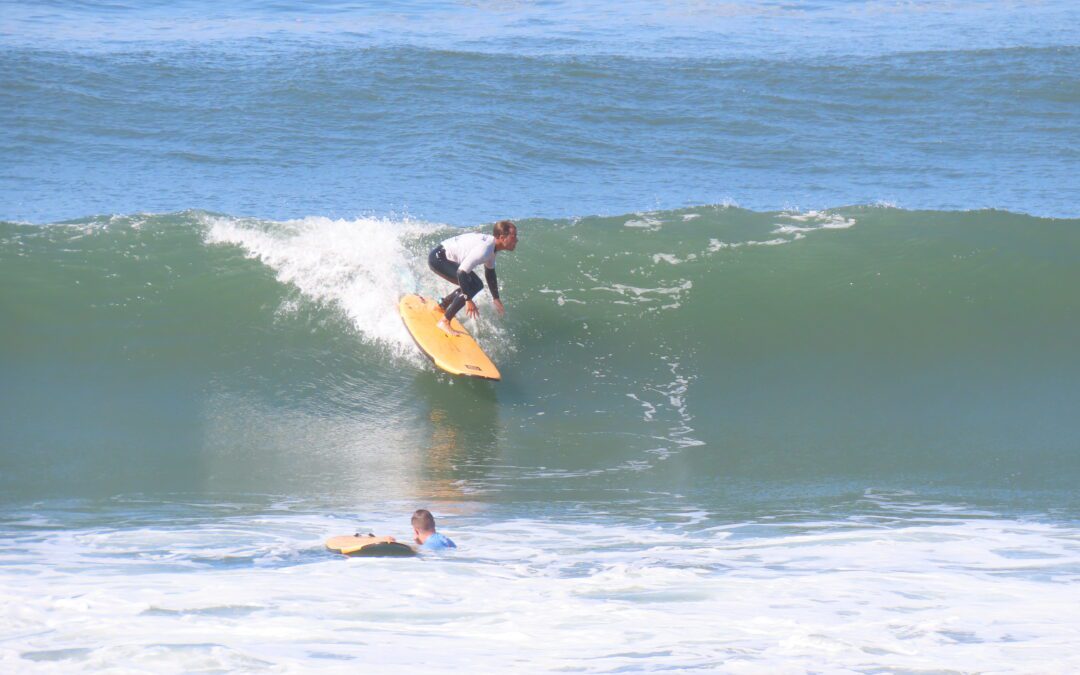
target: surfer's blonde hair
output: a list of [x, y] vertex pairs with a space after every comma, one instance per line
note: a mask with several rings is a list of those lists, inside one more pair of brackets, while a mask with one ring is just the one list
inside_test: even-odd
[[514, 222], [510, 220], [502, 220], [495, 223], [493, 227], [493, 235], [497, 238], [507, 235], [512, 229], [516, 231], [516, 226]]

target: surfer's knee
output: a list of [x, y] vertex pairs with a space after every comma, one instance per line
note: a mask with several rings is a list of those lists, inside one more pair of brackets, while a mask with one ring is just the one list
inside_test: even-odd
[[471, 273], [465, 280], [463, 286], [463, 290], [469, 299], [473, 299], [484, 288], [484, 284], [475, 273]]

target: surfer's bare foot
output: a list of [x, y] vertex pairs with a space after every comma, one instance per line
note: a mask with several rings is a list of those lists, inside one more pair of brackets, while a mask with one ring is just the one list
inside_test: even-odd
[[445, 333], [450, 336], [457, 336], [465, 334], [453, 328], [447, 320], [444, 318], [438, 321], [437, 326], [439, 328]]

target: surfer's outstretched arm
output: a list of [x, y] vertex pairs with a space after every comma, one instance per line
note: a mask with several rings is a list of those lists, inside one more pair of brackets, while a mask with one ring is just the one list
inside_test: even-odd
[[499, 314], [503, 315], [505, 311], [504, 307], [500, 299], [497, 279], [495, 269], [493, 268], [485, 268], [485, 276], [488, 288], [492, 296], [494, 304]]

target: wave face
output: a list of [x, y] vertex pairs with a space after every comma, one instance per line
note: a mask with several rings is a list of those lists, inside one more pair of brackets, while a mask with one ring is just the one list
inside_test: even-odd
[[0, 224], [0, 306], [4, 314], [0, 389], [4, 491], [13, 496], [175, 492], [279, 492], [331, 496], [362, 480], [374, 494], [485, 494], [498, 501], [546, 493], [589, 499], [610, 489], [712, 491], [720, 485], [866, 482], [1036, 491], [1066, 489], [1080, 474], [1080, 431], [1073, 413], [1080, 398], [1080, 297], [1080, 223], [997, 212], [916, 212], [887, 207], [851, 207], [818, 212], [759, 212], [721, 206], [578, 219], [521, 221], [519, 250], [500, 255], [500, 283], [509, 312], [500, 322], [484, 293], [474, 333], [499, 364], [506, 379], [498, 385], [448, 378], [419, 356], [395, 314], [401, 293], [441, 294], [447, 287], [425, 269], [426, 251], [455, 229], [419, 221], [379, 219], [267, 221], [198, 211], [89, 219], [46, 226]]

